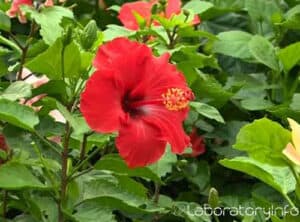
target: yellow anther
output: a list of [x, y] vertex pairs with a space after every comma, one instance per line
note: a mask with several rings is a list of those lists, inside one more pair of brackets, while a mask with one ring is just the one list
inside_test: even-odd
[[169, 88], [166, 93], [162, 93], [163, 103], [168, 110], [173, 111], [179, 111], [188, 107], [189, 101], [194, 97], [192, 92], [189, 90], [185, 90], [178, 88]]

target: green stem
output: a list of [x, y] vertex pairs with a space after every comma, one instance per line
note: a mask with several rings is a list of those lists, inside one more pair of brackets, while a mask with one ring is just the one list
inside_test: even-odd
[[156, 204], [159, 202], [160, 192], [160, 185], [157, 183], [155, 183], [155, 189], [153, 202]]
[[10, 47], [16, 51], [20, 54], [22, 54], [22, 47], [19, 46], [22, 46], [18, 44], [20, 43], [16, 44], [13, 42], [9, 40], [2, 36], [0, 36], [0, 43], [4, 44]]
[[293, 202], [287, 194], [283, 194], [283, 197], [287, 200], [289, 204], [292, 208], [296, 208], [295, 204]]
[[219, 218], [217, 218], [219, 217], [214, 214], [213, 216], [216, 222], [220, 222]]
[[45, 138], [38, 133], [36, 132], [33, 134], [38, 137], [41, 141], [50, 147], [55, 153], [60, 154], [60, 152], [57, 147]]
[[35, 142], [33, 145], [33, 147], [34, 147], [37, 154], [38, 155], [41, 162], [45, 170], [45, 173], [48, 178], [50, 181], [53, 187], [53, 189], [55, 193], [55, 197], [58, 197], [59, 195], [56, 189], [55, 189], [57, 184], [56, 181], [52, 175], [49, 169], [50, 169], [50, 168], [45, 161], [44, 157], [43, 157], [41, 152], [39, 148]]
[[84, 166], [88, 161], [102, 149], [102, 147], [99, 147], [97, 148], [91, 153], [82, 161], [76, 166], [75, 166], [70, 175], [71, 176]]
[[8, 193], [8, 191], [7, 190], [3, 190], [3, 205], [2, 203], [3, 211], [3, 217], [6, 222], [6, 217], [7, 207]]
[[20, 66], [16, 79], [18, 80], [22, 80], [22, 75], [23, 69], [25, 62], [27, 54], [28, 48], [29, 47], [26, 47], [22, 49], [22, 53], [20, 62]]
[[81, 144], [80, 153], [80, 162], [82, 162], [84, 160], [85, 156], [87, 143], [87, 139], [89, 135], [90, 134], [86, 134], [86, 132], [83, 136], [83, 140]]
[[298, 184], [299, 186], [300, 184], [300, 177], [295, 167], [296, 166], [290, 166], [291, 169], [293, 173], [294, 177], [295, 177]]
[[65, 201], [66, 197], [66, 193], [68, 181], [67, 170], [68, 158], [68, 154], [69, 144], [71, 133], [71, 128], [68, 122], [67, 122], [65, 127], [65, 131], [66, 133], [64, 138], [63, 147], [63, 151], [61, 155], [62, 164], [61, 183], [60, 196], [60, 200], [58, 205], [59, 217], [58, 221], [60, 222], [64, 222], [64, 215], [62, 209], [63, 206], [62, 206]]
[[64, 58], [65, 46], [63, 45], [61, 52], [61, 68], [62, 78], [65, 83], [65, 77], [64, 62]]
[[28, 50], [29, 47], [31, 42], [32, 42], [34, 33], [35, 33], [36, 25], [34, 21], [31, 24], [31, 29], [27, 39], [26, 44], [23, 48], [20, 49], [22, 49], [22, 53], [21, 58], [19, 71], [17, 75], [17, 80], [22, 80], [22, 76], [23, 68], [25, 63]]

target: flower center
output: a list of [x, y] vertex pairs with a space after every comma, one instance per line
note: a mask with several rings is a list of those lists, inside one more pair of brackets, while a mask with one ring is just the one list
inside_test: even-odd
[[189, 90], [185, 90], [178, 88], [169, 88], [166, 93], [163, 93], [162, 96], [163, 99], [163, 103], [168, 110], [173, 111], [179, 111], [188, 107], [189, 101], [193, 99], [194, 97], [194, 96], [193, 92]]

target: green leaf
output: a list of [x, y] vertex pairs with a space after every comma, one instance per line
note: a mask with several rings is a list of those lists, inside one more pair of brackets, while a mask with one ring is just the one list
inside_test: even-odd
[[99, 170], [107, 170], [119, 175], [126, 175], [132, 177], [139, 177], [146, 178], [158, 183], [161, 183], [160, 177], [156, 175], [153, 171], [148, 168], [144, 167], [145, 168], [138, 168], [132, 169], [128, 168], [124, 161], [117, 155], [114, 155], [110, 154], [112, 155], [107, 155], [102, 158], [96, 163], [95, 168]]
[[245, 0], [245, 6], [250, 16], [254, 22], [261, 22], [267, 20], [271, 20], [273, 14], [274, 15], [276, 13], [281, 14], [281, 10], [280, 9], [274, 1], [256, 0]]
[[86, 201], [79, 205], [76, 209], [76, 213], [73, 215], [77, 222], [89, 222], [93, 221], [94, 222], [114, 222], [118, 221], [116, 220], [111, 208], [109, 207], [103, 206], [103, 204], [98, 200], [93, 200], [89, 201]]
[[68, 111], [66, 107], [61, 104], [60, 102], [56, 101], [55, 100], [57, 108], [64, 117], [68, 122], [72, 128], [76, 131], [77, 134], [82, 134], [87, 132], [88, 128], [86, 126], [88, 125], [81, 125], [82, 120], [77, 119]]
[[196, 0], [191, 0], [193, 1], [190, 1], [186, 4], [184, 5], [183, 9], [191, 10], [192, 11], [196, 14], [200, 14], [210, 9], [211, 8], [215, 7], [214, 6], [213, 4], [209, 2]]
[[[152, 205], [151, 201], [147, 198], [147, 189], [141, 184], [130, 178], [126, 176], [118, 176], [114, 177], [110, 175], [104, 175], [97, 178], [93, 178], [83, 181], [82, 194], [82, 199], [84, 201], [102, 198], [109, 200], [117, 201], [118, 203], [117, 205], [123, 208], [130, 210], [134, 209], [135, 211], [154, 212], [160, 209]], [[110, 206], [114, 209], [116, 207]]]
[[160, 177], [164, 177], [167, 173], [171, 173], [173, 165], [177, 162], [177, 156], [171, 152], [171, 150], [170, 146], [167, 145], [167, 147], [165, 153], [161, 159], [154, 164], [153, 164], [147, 167], [151, 170], [157, 175]]
[[195, 93], [196, 97], [202, 100], [207, 101], [208, 101], [209, 104], [218, 108], [226, 104], [229, 99], [233, 96], [233, 94], [225, 89], [218, 80], [215, 79], [213, 75], [203, 74], [199, 74], [201, 75], [197, 75], [197, 79], [192, 85], [193, 92]]
[[[22, 10], [27, 13], [30, 14], [31, 18], [35, 20], [37, 24], [41, 25], [40, 33], [43, 38], [43, 39], [48, 45], [52, 45], [57, 39], [57, 38], [61, 37], [63, 32], [63, 28], [59, 25], [64, 17], [73, 19], [73, 15], [72, 11], [65, 7], [58, 6], [46, 7], [42, 8], [40, 12], [32, 8], [23, 5]], [[55, 58], [53, 57], [49, 57], [48, 59], [51, 58]]]
[[228, 168], [235, 170], [240, 171], [257, 178], [275, 189], [281, 193], [286, 194], [290, 192], [295, 190], [296, 182], [292, 172], [288, 166], [274, 166], [264, 163], [260, 162], [248, 157], [237, 157], [233, 159], [225, 159], [220, 161], [220, 164]]
[[6, 99], [8, 100], [15, 101], [22, 98], [27, 98], [31, 96], [31, 85], [22, 81], [16, 81], [8, 86], [3, 93], [0, 94], [0, 98]]
[[259, 98], [249, 98], [241, 101], [241, 105], [244, 109], [252, 111], [260, 110], [264, 110], [270, 108], [274, 105], [272, 102], [261, 97], [257, 97]]
[[36, 206], [39, 210], [40, 217], [45, 221], [50, 222], [57, 222], [58, 215], [58, 211], [55, 200], [51, 197], [47, 196], [43, 194], [40, 195], [36, 193], [34, 193], [29, 197], [32, 205], [36, 205]]
[[240, 131], [237, 136], [235, 145], [234, 146], [235, 149], [246, 151], [250, 157], [257, 160], [262, 162], [276, 164], [280, 163], [284, 163], [282, 156], [282, 151], [286, 146], [290, 140], [291, 135], [289, 131], [283, 128], [281, 125], [266, 118], [256, 120], [252, 123], [245, 125]]
[[115, 38], [120, 37], [127, 37], [134, 34], [134, 32], [130, 31], [131, 30], [125, 28], [121, 26], [113, 25], [107, 25], [107, 29], [103, 32], [104, 37], [104, 41], [109, 41]]
[[188, 164], [182, 169], [183, 173], [187, 179], [189, 181], [194, 184], [198, 187], [200, 192], [203, 192], [208, 186], [210, 182], [211, 177], [210, 173], [210, 169], [209, 164], [205, 161], [196, 161], [198, 162], [193, 162]]
[[196, 110], [199, 114], [206, 117], [210, 119], [213, 119], [221, 123], [225, 123], [224, 119], [223, 118], [219, 112], [215, 107], [208, 105], [204, 103], [196, 102], [190, 102], [190, 106]]
[[0, 30], [6, 31], [9, 32], [11, 28], [11, 24], [10, 19], [4, 12], [0, 10]]
[[[33, 72], [39, 73], [47, 75], [50, 79], [54, 79], [58, 80], [63, 78], [62, 63], [61, 65], [63, 45], [60, 38], [45, 51], [36, 57], [25, 64], [25, 66]], [[76, 78], [81, 72], [81, 57], [79, 49], [77, 45], [73, 42], [65, 47], [64, 54], [64, 73], [65, 77]]]
[[26, 188], [43, 189], [47, 187], [39, 181], [31, 172], [27, 167], [21, 164], [15, 162], [11, 162], [3, 165], [0, 168], [0, 188], [11, 190], [18, 190]]
[[252, 35], [246, 32], [240, 31], [229, 31], [225, 32], [222, 32], [217, 35], [219, 41], [215, 41], [213, 47], [213, 51], [217, 53], [219, 53], [237, 58], [248, 60], [253, 59], [253, 57], [250, 52], [248, 46], [248, 44], [252, 37]]
[[34, 126], [38, 124], [39, 123], [39, 119], [37, 115], [35, 114], [34, 110], [26, 106], [21, 105], [15, 102], [3, 99], [0, 99], [0, 120], [5, 121], [9, 123], [18, 127], [32, 131], [34, 130]]
[[278, 55], [279, 58], [283, 65], [285, 71], [287, 72], [289, 71], [296, 65], [300, 62], [300, 53], [299, 55], [300, 47], [300, 42], [296, 42], [298, 43], [291, 44], [284, 48], [279, 50]]
[[296, 111], [300, 111], [300, 93], [295, 93], [293, 96], [292, 103], [290, 105], [291, 108]]
[[294, 30], [299, 30], [300, 14], [300, 6], [298, 1], [296, 5], [296, 6], [287, 11], [284, 17], [285, 17], [285, 21], [279, 24], [287, 28]]
[[66, 46], [64, 53], [64, 71], [65, 77], [76, 78], [81, 74], [81, 56], [80, 51], [78, 46], [75, 42], [71, 42], [70, 44]]
[[263, 64], [276, 71], [279, 71], [279, 66], [275, 50], [274, 46], [266, 39], [264, 37], [256, 35], [257, 36], [252, 37], [248, 45], [251, 53], [255, 58], [257, 61]]

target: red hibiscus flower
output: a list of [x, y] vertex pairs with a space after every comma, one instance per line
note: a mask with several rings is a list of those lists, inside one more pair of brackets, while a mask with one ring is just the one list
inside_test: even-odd
[[195, 157], [204, 153], [205, 153], [206, 149], [204, 142], [204, 141], [203, 137], [202, 137], [197, 134], [197, 130], [195, 127], [190, 135], [190, 139], [192, 146], [192, 151], [191, 156], [194, 157]]
[[[136, 19], [135, 14], [136, 13], [143, 18], [144, 18], [148, 26], [150, 25], [151, 15], [151, 10], [153, 6], [153, 5], [158, 3], [158, 0], [151, 0], [148, 2], [144, 1], [140, 1], [129, 3], [127, 3], [123, 4], [121, 8], [118, 16], [123, 25], [127, 28], [133, 30], [137, 30], [139, 29], [139, 25]], [[181, 0], [168, 0], [167, 3], [165, 11], [162, 15], [166, 17], [166, 18], [170, 18], [175, 14], [179, 14], [181, 11]], [[199, 16], [195, 16], [193, 23], [194, 25], [200, 23], [200, 21]]]
[[20, 22], [22, 23], [26, 23], [26, 20], [25, 13], [21, 11], [20, 6], [25, 5], [33, 6], [33, 1], [31, 0], [13, 0], [12, 5], [11, 3], [11, 8], [7, 11], [7, 15], [11, 17], [15, 17], [18, 16]]
[[117, 147], [121, 156], [125, 159], [129, 167], [135, 167], [144, 166], [156, 162], [164, 153], [167, 142], [170, 144], [174, 153], [181, 154], [189, 144], [189, 138], [185, 133], [182, 127], [182, 122], [186, 118], [188, 110], [188, 103], [193, 97], [193, 93], [188, 87], [183, 75], [178, 71], [174, 65], [168, 63], [169, 55], [167, 54], [158, 58], [153, 56], [151, 49], [145, 45], [140, 43], [131, 41], [125, 38], [119, 38], [99, 47], [94, 63], [96, 70], [87, 82], [85, 90], [81, 95], [80, 108], [87, 122], [92, 129], [100, 133], [119, 132], [116, 142]]

